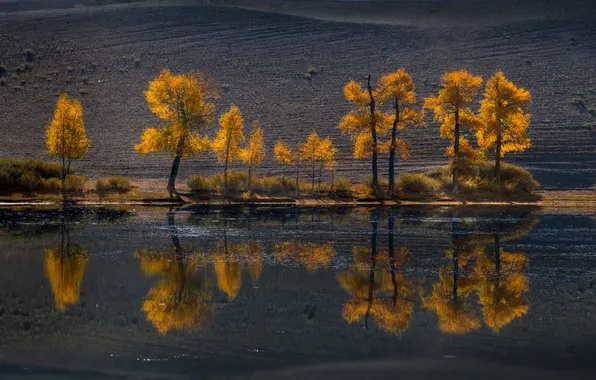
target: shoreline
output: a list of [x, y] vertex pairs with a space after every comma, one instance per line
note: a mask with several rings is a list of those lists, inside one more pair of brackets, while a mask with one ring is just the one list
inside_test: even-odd
[[[230, 197], [214, 197], [202, 200], [193, 200], [183, 193], [181, 201], [170, 201], [164, 194], [156, 193], [151, 196], [147, 194], [114, 194], [103, 198], [95, 197], [75, 197], [70, 205], [77, 207], [115, 206], [141, 206], [164, 207], [200, 206], [207, 207], [238, 206], [268, 207], [281, 206], [308, 207], [360, 206], [365, 207], [384, 206], [444, 207], [477, 206], [481, 207], [492, 206], [499, 207], [506, 206], [552, 208], [562, 208], [596, 210], [596, 190], [587, 189], [583, 190], [545, 190], [535, 193], [541, 199], [534, 201], [523, 201], [509, 200], [497, 201], [448, 199], [440, 200], [401, 200], [354, 198], [335, 199], [329, 198], [314, 198], [266, 197], [245, 199]], [[59, 196], [54, 195], [50, 197], [0, 197], [0, 207], [33, 207], [38, 206], [45, 207], [63, 205]]]

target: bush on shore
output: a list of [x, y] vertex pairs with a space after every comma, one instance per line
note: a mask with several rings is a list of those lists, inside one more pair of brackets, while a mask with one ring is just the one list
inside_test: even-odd
[[441, 182], [423, 173], [403, 173], [398, 176], [396, 183], [396, 190], [401, 198], [422, 199], [436, 199], [441, 191]]
[[60, 180], [61, 166], [58, 164], [35, 159], [26, 159], [4, 158], [0, 160], [0, 193], [7, 193], [24, 192], [29, 193], [37, 191], [42, 192], [55, 192], [57, 183], [59, 192], [61, 185]]
[[131, 183], [128, 179], [124, 177], [117, 176], [115, 177], [111, 177], [101, 178], [97, 180], [95, 184], [95, 188], [98, 193], [106, 193], [110, 192], [121, 193], [127, 193], [131, 191], [132, 187]]

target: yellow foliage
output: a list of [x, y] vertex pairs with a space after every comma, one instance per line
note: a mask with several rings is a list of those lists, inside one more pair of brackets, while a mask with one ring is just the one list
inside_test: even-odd
[[151, 322], [162, 335], [171, 330], [188, 330], [208, 325], [213, 320], [214, 308], [210, 303], [212, 296], [212, 290], [205, 276], [197, 276], [195, 272], [199, 263], [203, 261], [202, 255], [196, 253], [184, 254], [180, 252], [168, 252], [162, 253], [139, 248], [133, 255], [140, 260], [143, 271], [146, 275], [161, 275], [161, 281], [149, 291], [142, 310], [147, 314], [147, 320]]
[[251, 282], [256, 283], [261, 276], [263, 265], [263, 248], [261, 243], [256, 241], [250, 241], [248, 242], [239, 244], [235, 247], [235, 251], [238, 256], [247, 260], [249, 273], [251, 277]]
[[305, 266], [309, 272], [313, 272], [318, 269], [328, 267], [336, 253], [332, 242], [318, 243], [304, 243], [292, 240], [278, 243], [275, 245], [274, 254], [276, 261], [283, 263], [297, 263]]
[[242, 162], [244, 162], [247, 166], [252, 167], [256, 166], [262, 163], [265, 156], [265, 153], [263, 143], [263, 133], [257, 121], [253, 125], [253, 129], [250, 135], [248, 143], [245, 148], [240, 150], [239, 156]]
[[[372, 145], [373, 141], [371, 135], [368, 133], [362, 133], [354, 136], [354, 159], [361, 159], [371, 157], [373, 152]], [[400, 138], [396, 138], [396, 145], [397, 155], [403, 159], [407, 159], [410, 157], [412, 149], [411, 145], [405, 140]], [[391, 145], [391, 141], [390, 139], [383, 142], [379, 143], [377, 149], [379, 154], [389, 154]]]
[[46, 131], [46, 143], [50, 154], [68, 160], [81, 158], [87, 153], [90, 145], [85, 133], [82, 106], [80, 102], [76, 99], [69, 99], [68, 94], [61, 94], [58, 99], [53, 119]]
[[524, 108], [531, 102], [531, 96], [529, 91], [518, 87], [506, 78], [502, 72], [498, 72], [487, 81], [483, 100], [481, 101], [480, 116], [483, 122], [482, 128], [477, 131], [478, 144], [483, 149], [487, 150], [496, 148], [498, 137], [501, 136], [501, 156], [508, 152], [522, 151], [530, 147], [531, 143], [527, 133], [531, 115], [524, 112]]
[[80, 289], [86, 264], [88, 260], [87, 253], [81, 245], [75, 244], [69, 244], [66, 249], [59, 247], [47, 249], [45, 259], [45, 270], [51, 284], [57, 309], [64, 312], [68, 306], [78, 302], [80, 294]]
[[274, 147], [274, 153], [277, 161], [278, 161], [282, 164], [288, 164], [292, 163], [292, 152], [290, 148], [284, 143], [281, 141], [277, 141]]
[[[461, 136], [459, 142], [459, 158], [465, 158], [473, 160], [478, 160], [486, 158], [485, 154], [481, 151], [473, 147], [465, 137]], [[452, 157], [454, 156], [454, 148], [451, 144], [445, 151], [445, 155]]]
[[411, 76], [406, 72], [404, 68], [401, 68], [391, 73], [386, 74], [381, 77], [378, 82], [378, 87], [382, 88], [381, 99], [386, 102], [389, 101], [398, 101], [400, 105], [412, 104], [416, 103], [415, 87]]
[[216, 136], [211, 145], [212, 150], [215, 152], [220, 163], [232, 162], [239, 157], [240, 145], [244, 140], [243, 131], [243, 117], [238, 107], [234, 105], [231, 105], [229, 111], [220, 116], [219, 122], [220, 128], [217, 132]]
[[204, 134], [204, 128], [212, 123], [215, 111], [215, 105], [211, 102], [217, 98], [217, 93], [213, 82], [207, 79], [202, 72], [192, 72], [175, 76], [168, 69], [163, 69], [158, 76], [150, 83], [145, 95], [150, 110], [166, 124], [162, 128], [147, 128], [141, 138], [141, 142], [134, 147], [141, 154], [155, 153], [164, 151], [170, 153], [174, 157], [178, 155], [189, 157], [198, 155], [209, 147], [209, 140]]
[[299, 152], [300, 160], [312, 163], [313, 165], [316, 163], [325, 163], [329, 167], [334, 167], [335, 163], [335, 156], [338, 150], [337, 149], [330, 138], [321, 139], [316, 132], [313, 131], [308, 137], [305, 143], [299, 147]]
[[507, 253], [500, 249], [499, 265], [484, 254], [477, 261], [475, 272], [480, 281], [478, 287], [479, 302], [482, 307], [483, 315], [486, 325], [496, 332], [513, 320], [527, 313], [529, 307], [523, 296], [529, 290], [528, 281], [525, 272], [528, 266], [528, 257], [521, 253]]
[[454, 139], [455, 122], [456, 114], [459, 118], [459, 124], [476, 130], [482, 126], [482, 122], [472, 111], [468, 105], [472, 102], [478, 91], [482, 83], [482, 77], [470, 74], [465, 70], [461, 70], [444, 74], [441, 78], [441, 89], [436, 97], [429, 97], [424, 99], [424, 108], [431, 110], [434, 114], [434, 120], [440, 123], [441, 138]]

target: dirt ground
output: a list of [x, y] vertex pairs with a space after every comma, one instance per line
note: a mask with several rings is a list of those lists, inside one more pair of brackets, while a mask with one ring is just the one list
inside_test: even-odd
[[[531, 138], [533, 145], [529, 151], [504, 158], [529, 168], [546, 188], [591, 188], [596, 176], [596, 5], [589, 1], [490, 2], [469, 0], [452, 2], [406, 0], [378, 2], [221, 0], [208, 2], [146, 2], [92, 6], [99, 2], [46, 1], [0, 1], [0, 63], [9, 70], [0, 89], [0, 156], [45, 157], [44, 132], [52, 116], [57, 95], [64, 90], [80, 98], [84, 106], [86, 126], [92, 145], [89, 155], [74, 165], [91, 179], [105, 175], [121, 175], [158, 182], [168, 174], [171, 162], [168, 156], [139, 156], [133, 149], [144, 127], [158, 124], [147, 108], [142, 91], [163, 66], [177, 72], [199, 69], [216, 78], [221, 90], [218, 115], [232, 103], [238, 104], [249, 124], [259, 118], [269, 150], [278, 138], [294, 144], [313, 130], [333, 138], [340, 150], [338, 174], [357, 179], [369, 174], [369, 161], [352, 161], [351, 141], [335, 127], [349, 107], [341, 92], [345, 82], [369, 72], [375, 75], [404, 66], [412, 73], [420, 99], [437, 91], [441, 72], [464, 67], [485, 77], [502, 69], [510, 78], [533, 93]], [[428, 126], [399, 132], [414, 145], [411, 160], [398, 163], [398, 170], [423, 170], [445, 162], [446, 141], [439, 138], [438, 128], [430, 119]], [[181, 163], [180, 183], [193, 173], [209, 173], [219, 169], [212, 154], [200, 159], [186, 159]], [[33, 49], [35, 57], [32, 69], [18, 74], [15, 69], [24, 63], [23, 49]], [[272, 173], [278, 170], [270, 153], [258, 172]], [[310, 81], [304, 78], [307, 66], [313, 64], [319, 73]], [[384, 156], [379, 163], [383, 171], [387, 165]]]

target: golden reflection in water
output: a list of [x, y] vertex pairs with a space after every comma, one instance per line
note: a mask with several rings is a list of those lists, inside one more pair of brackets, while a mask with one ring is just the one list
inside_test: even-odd
[[399, 270], [405, 265], [410, 255], [408, 248], [400, 247], [392, 255], [386, 250], [377, 250], [361, 246], [353, 246], [353, 263], [349, 269], [337, 275], [337, 280], [340, 285], [350, 296], [344, 305], [342, 311], [342, 318], [350, 324], [363, 320], [366, 327], [370, 318], [374, 319], [378, 327], [385, 331], [398, 335], [403, 334], [408, 327], [413, 317], [416, 290], [414, 286]]
[[206, 277], [197, 272], [198, 268], [204, 264], [204, 256], [197, 252], [188, 252], [188, 248], [180, 251], [164, 253], [145, 249], [139, 249], [134, 253], [134, 257], [140, 260], [142, 270], [145, 275], [150, 276], [160, 275], [161, 279], [157, 285], [150, 289], [142, 308], [148, 319], [162, 335], [171, 330], [189, 330], [209, 325], [213, 319], [214, 311], [214, 306], [210, 303], [213, 295], [211, 287]]
[[304, 266], [311, 273], [319, 269], [327, 268], [330, 264], [332, 259], [336, 254], [333, 242], [316, 243], [308, 242], [301, 242], [293, 240], [279, 242], [275, 245], [274, 254], [275, 260], [281, 263], [296, 263]]
[[45, 253], [45, 270], [51, 284], [57, 310], [61, 311], [65, 311], [67, 307], [77, 303], [79, 299], [81, 286], [85, 268], [88, 258], [86, 250], [79, 244], [64, 243], [60, 246], [47, 249]]
[[512, 253], [504, 252], [503, 249], [498, 249], [496, 255], [490, 255], [486, 254], [479, 257], [476, 264], [475, 271], [478, 278], [478, 298], [480, 303], [485, 324], [492, 330], [497, 332], [503, 327], [528, 312], [529, 307], [523, 295], [529, 291], [528, 280], [525, 273], [529, 262], [527, 256], [521, 253]]
[[246, 260], [252, 283], [257, 282], [262, 272], [263, 260], [263, 248], [260, 242], [254, 241], [250, 241], [238, 244], [232, 244], [226, 239], [217, 242], [213, 260], [217, 281], [218, 288], [226, 294], [229, 300], [235, 299], [240, 291], [242, 283], [242, 272]]

